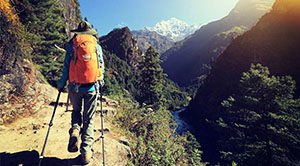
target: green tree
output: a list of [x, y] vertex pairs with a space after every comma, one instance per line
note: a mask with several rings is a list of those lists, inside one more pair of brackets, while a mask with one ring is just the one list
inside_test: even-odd
[[201, 146], [200, 145], [197, 141], [195, 137], [189, 132], [185, 133], [187, 141], [185, 144], [185, 149], [188, 156], [188, 161], [189, 165], [195, 165], [199, 166], [204, 164], [202, 162], [201, 164], [201, 159], [202, 151], [200, 151]]
[[163, 70], [160, 65], [161, 61], [159, 58], [159, 53], [152, 47], [151, 47], [146, 51], [145, 55], [142, 60], [141, 65], [141, 75], [142, 79], [140, 83], [140, 97], [141, 95], [140, 101], [141, 103], [145, 103], [148, 105], [152, 105], [157, 106], [161, 104], [162, 98], [162, 82], [165, 77], [164, 73], [163, 75]]
[[15, 7], [19, 11], [19, 16], [21, 21], [24, 25], [28, 33], [27, 34], [26, 38], [29, 42], [33, 50], [32, 55], [32, 59], [34, 63], [38, 64], [41, 72], [45, 77], [49, 83], [55, 86], [58, 79], [61, 74], [62, 67], [64, 58], [64, 52], [56, 48], [55, 45], [63, 47], [65, 43], [67, 38], [66, 30], [66, 25], [63, 14], [64, 10], [60, 5], [58, 0], [15, 0]]
[[223, 118], [219, 118], [219, 123], [230, 136], [226, 139], [219, 141], [223, 147], [223, 158], [229, 165], [233, 160], [239, 165], [271, 166], [276, 165], [300, 165], [300, 111], [300, 103], [299, 99], [293, 99], [293, 95], [295, 88], [295, 81], [289, 76], [276, 77], [270, 75], [269, 69], [259, 64], [255, 65], [252, 64], [250, 70], [244, 73], [240, 81], [240, 87], [237, 93], [222, 102], [222, 104], [226, 109]]
[[34, 62], [40, 65], [42, 74], [46, 77], [50, 84], [55, 85], [61, 74], [64, 56], [64, 52], [61, 51], [56, 48], [55, 45], [59, 46], [63, 46], [66, 40], [67, 36], [65, 29], [66, 24], [65, 24], [63, 16], [63, 9], [59, 5], [59, 3], [55, 0], [43, 0], [38, 3], [35, 7], [33, 11], [36, 17], [34, 17], [34, 22], [32, 22], [32, 26], [35, 27], [34, 31], [39, 34], [40, 37], [39, 40], [35, 40], [34, 49], [32, 58]]

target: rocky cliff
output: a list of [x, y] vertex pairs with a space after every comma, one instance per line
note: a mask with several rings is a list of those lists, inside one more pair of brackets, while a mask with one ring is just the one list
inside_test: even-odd
[[3, 13], [4, 12], [1, 12], [0, 19], [0, 23], [1, 27], [0, 32], [1, 37], [0, 40], [0, 69], [1, 67], [0, 76], [0, 80], [1, 84], [0, 87], [1, 88], [0, 95], [0, 102], [2, 103], [7, 102], [10, 94], [18, 94], [22, 93], [24, 85], [25, 76], [25, 72], [22, 63], [22, 59], [23, 53], [18, 42], [19, 40], [16, 35], [10, 33], [9, 31], [13, 29], [14, 29], [14, 27], [12, 23], [8, 21], [8, 20]]
[[79, 4], [78, 0], [60, 0], [60, 3], [61, 5], [64, 9], [64, 16], [67, 27], [66, 26], [66, 31], [68, 35], [69, 39], [71, 36], [70, 30], [77, 28], [77, 26], [79, 22], [81, 19], [80, 11], [79, 8]]
[[142, 52], [139, 48], [137, 40], [136, 40], [131, 32], [128, 27], [124, 27], [126, 28], [121, 28], [115, 29], [108, 34], [108, 35], [99, 38], [100, 44], [104, 50], [109, 50], [111, 54], [112, 53], [116, 55], [121, 59], [125, 61], [130, 65], [136, 68], [140, 60], [142, 53]]
[[[43, 97], [46, 93], [44, 93], [44, 84], [41, 84], [40, 74], [35, 68], [31, 62], [27, 59], [31, 51], [29, 45], [23, 39], [24, 32], [22, 30], [22, 26], [18, 18], [15, 14], [14, 9], [10, 5], [9, 1], [2, 1], [0, 7], [0, 27], [1, 25], [0, 34], [0, 103], [0, 124], [8, 123], [20, 116], [32, 113], [38, 109], [47, 99]], [[2, 8], [5, 6], [7, 8]]]
[[[47, 97], [51, 91], [46, 90], [49, 85], [43, 84], [40, 73], [30, 61], [32, 52], [32, 48], [30, 44], [28, 33], [25, 32], [22, 23], [27, 21], [31, 10], [27, 8], [29, 5], [24, 1], [15, 1], [12, 4], [10, 0], [5, 0], [0, 2], [0, 27], [1, 25], [0, 34], [0, 109], [0, 124], [9, 123], [20, 116], [32, 114], [40, 108], [44, 103], [48, 103], [49, 101]], [[80, 13], [78, 9], [79, 5], [77, 0], [63, 0], [59, 2], [65, 10], [64, 14], [67, 30], [75, 28], [77, 25], [76, 21], [80, 18]]]

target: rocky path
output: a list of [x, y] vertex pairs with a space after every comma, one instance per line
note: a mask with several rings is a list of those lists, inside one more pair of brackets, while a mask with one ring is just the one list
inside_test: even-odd
[[[36, 165], [41, 152], [51, 116], [53, 112], [54, 104], [47, 104], [45, 104], [34, 114], [24, 118], [21, 118], [10, 124], [0, 126], [0, 166], [27, 166]], [[65, 93], [61, 95], [60, 104], [57, 109], [51, 129], [46, 148], [42, 165], [45, 166], [76, 165], [76, 161], [75, 159], [79, 154], [79, 152], [75, 153], [69, 153], [67, 150], [68, 139], [69, 139], [68, 131], [70, 127], [72, 106], [66, 110], [67, 94]], [[104, 119], [105, 139], [105, 165], [110, 166], [125, 166], [130, 155], [130, 148], [126, 145], [128, 141], [126, 137], [122, 136], [114, 126], [107, 121], [107, 114]], [[102, 166], [102, 146], [100, 137], [101, 133], [100, 112], [100, 107], [98, 107], [95, 123], [95, 138], [96, 140], [93, 146], [93, 154], [92, 161], [89, 166]], [[50, 97], [53, 102], [54, 103], [57, 96], [57, 91], [53, 89]], [[116, 108], [106, 106], [105, 101], [103, 109], [110, 111]]]

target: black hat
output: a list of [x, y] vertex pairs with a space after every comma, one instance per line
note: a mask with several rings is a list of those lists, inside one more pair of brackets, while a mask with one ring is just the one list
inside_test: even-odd
[[96, 36], [98, 35], [97, 31], [93, 29], [93, 27], [86, 21], [81, 21], [78, 26], [77, 29], [71, 30], [71, 32], [74, 32], [76, 34], [88, 34]]

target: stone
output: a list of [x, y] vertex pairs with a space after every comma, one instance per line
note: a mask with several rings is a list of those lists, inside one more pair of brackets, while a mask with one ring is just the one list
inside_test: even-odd
[[107, 105], [112, 107], [116, 107], [120, 104], [116, 101], [110, 101], [106, 103], [108, 104]]
[[128, 138], [124, 136], [122, 136], [119, 141], [119, 142], [123, 144], [123, 145], [130, 146], [130, 144]]

